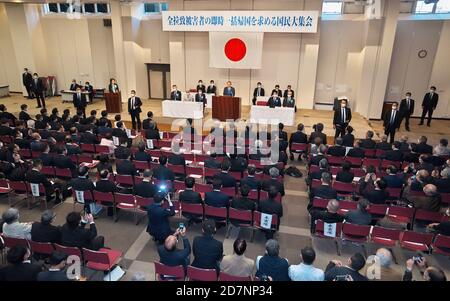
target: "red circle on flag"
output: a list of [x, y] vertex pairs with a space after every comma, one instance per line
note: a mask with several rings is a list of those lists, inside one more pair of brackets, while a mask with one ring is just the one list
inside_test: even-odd
[[245, 44], [241, 39], [237, 38], [232, 38], [225, 44], [224, 51], [228, 59], [235, 62], [242, 60], [245, 56], [247, 51], [247, 48]]

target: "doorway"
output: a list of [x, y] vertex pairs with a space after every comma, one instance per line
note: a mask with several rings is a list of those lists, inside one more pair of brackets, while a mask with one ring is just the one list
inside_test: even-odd
[[154, 99], [163, 99], [161, 100], [167, 99], [170, 94], [170, 64], [147, 64], [148, 81], [149, 91], [149, 98]]

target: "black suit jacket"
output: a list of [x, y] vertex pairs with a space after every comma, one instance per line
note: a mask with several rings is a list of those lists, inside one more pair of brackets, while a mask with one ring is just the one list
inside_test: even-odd
[[345, 109], [346, 118], [345, 122], [343, 122], [342, 109], [341, 107], [340, 109], [334, 111], [333, 124], [336, 125], [346, 125], [351, 122], [352, 116], [351, 109], [347, 107]]
[[171, 154], [168, 159], [168, 163], [174, 165], [181, 165], [185, 166], [186, 164], [184, 156], [180, 154]]
[[145, 152], [140, 151], [136, 153], [135, 152], [134, 159], [134, 160], [139, 161], [147, 161], [147, 162], [151, 160], [151, 156], [147, 153], [144, 151]]
[[116, 164], [116, 170], [118, 174], [123, 175], [129, 175], [134, 176], [138, 175], [138, 173], [135, 167], [131, 161], [126, 159]]
[[279, 107], [283, 106], [282, 105], [282, 102], [280, 97], [270, 97], [268, 101], [267, 105], [272, 108]]
[[205, 204], [210, 206], [217, 207], [228, 207], [229, 205], [229, 197], [225, 194], [219, 191], [213, 191], [211, 192], [206, 192], [205, 195]]
[[275, 179], [267, 179], [269, 180], [265, 180], [262, 184], [262, 189], [265, 191], [269, 191], [270, 187], [271, 186], [275, 186], [280, 194], [283, 196], [285, 195], [284, 184]]
[[352, 183], [354, 176], [354, 174], [352, 172], [340, 171], [337, 173], [336, 180], [337, 181], [347, 183]]
[[166, 167], [160, 165], [160, 166], [154, 169], [153, 172], [153, 178], [160, 180], [169, 180], [173, 181], [175, 179], [173, 171]]
[[414, 112], [415, 101], [414, 99], [410, 99], [410, 105], [408, 109], [407, 99], [402, 99], [404, 100], [401, 100], [399, 111], [400, 111], [402, 116], [411, 116]]
[[214, 84], [213, 86], [208, 85], [206, 92], [207, 93], [216, 94], [217, 90], [217, 88]]
[[[285, 91], [284, 89], [283, 97], [286, 98], [287, 98], [288, 92], [287, 88]], [[292, 92], [292, 98], [296, 97], [295, 96], [294, 90], [290, 89], [292, 90], [288, 90]]]
[[73, 96], [73, 103], [76, 109], [82, 109], [86, 107], [87, 106], [86, 95], [82, 93], [80, 93], [79, 98], [77, 93], [76, 92]]
[[34, 79], [32, 79], [31, 84], [32, 91], [36, 93], [42, 93], [45, 89], [44, 83], [43, 82], [41, 78], [37, 78], [37, 84]]
[[205, 235], [194, 237], [193, 246], [193, 250], [194, 260], [191, 265], [198, 268], [209, 269], [214, 269], [218, 268], [218, 267], [223, 255], [223, 243], [215, 239], [211, 236]]
[[257, 179], [253, 176], [248, 176], [248, 177], [241, 179], [240, 184], [242, 186], [246, 185], [247, 186], [251, 188], [249, 189], [255, 190], [259, 190], [261, 189], [261, 185], [260, 181], [256, 180]]
[[29, 263], [22, 263], [15, 265], [8, 265], [0, 269], [0, 281], [36, 281], [38, 274], [42, 271], [42, 267], [40, 265]]
[[423, 107], [428, 108], [435, 109], [437, 106], [439, 98], [439, 94], [435, 93], [433, 93], [433, 97], [430, 97], [430, 93], [426, 93], [423, 100], [422, 105]]
[[80, 191], [93, 191], [95, 187], [94, 186], [93, 182], [90, 179], [86, 178], [82, 178], [78, 177], [80, 178], [73, 178], [70, 182], [70, 184], [73, 190]]
[[236, 181], [232, 176], [227, 173], [223, 172], [221, 172], [216, 175], [216, 176], [221, 179], [223, 188], [224, 187], [235, 187], [236, 185]]
[[[255, 88], [253, 93], [253, 97], [255, 100], [258, 96], [258, 88]], [[265, 96], [265, 92], [264, 88], [261, 87], [260, 90], [259, 96]]]
[[158, 190], [157, 189], [154, 184], [144, 181], [134, 186], [134, 194], [145, 198], [152, 198], [156, 192]]
[[186, 189], [179, 194], [179, 199], [181, 202], [193, 204], [200, 204], [202, 203], [202, 199], [200, 193], [196, 192], [191, 189]]
[[289, 145], [291, 145], [293, 143], [306, 143], [308, 142], [307, 135], [302, 132], [298, 131], [297, 131], [293, 133], [292, 133], [289, 140]]
[[135, 99], [135, 103], [134, 105], [136, 109], [133, 110], [131, 107], [131, 101], [132, 97], [128, 98], [128, 111], [131, 115], [132, 112], [140, 113], [142, 112], [141, 105], [142, 107], [142, 102], [140, 98], [136, 96]]
[[360, 147], [364, 149], [374, 149], [376, 146], [376, 142], [374, 140], [367, 138], [366, 139], [362, 139], [361, 142]]
[[364, 158], [365, 154], [365, 153], [363, 148], [355, 148], [357, 147], [350, 149], [348, 153], [347, 154], [348, 157], [359, 158]]
[[346, 153], [346, 148], [342, 146], [336, 145], [335, 146], [331, 146], [327, 151], [327, 154], [333, 156], [340, 157], [344, 157]]
[[37, 281], [70, 281], [67, 276], [67, 272], [64, 268], [63, 270], [55, 271], [44, 271], [39, 273], [37, 277]]
[[394, 130], [398, 128], [399, 128], [400, 124], [401, 117], [399, 111], [396, 112], [393, 123], [391, 123], [392, 111], [393, 110], [390, 110], [385, 113], [383, 125], [385, 129]]
[[284, 107], [288, 107], [292, 108], [295, 107], [295, 100], [292, 96], [289, 100], [287, 97], [284, 97], [282, 105]]
[[49, 153], [42, 153], [39, 158], [40, 159], [42, 160], [43, 166], [53, 166], [53, 155]]
[[184, 237], [182, 238], [183, 242], [183, 249], [177, 249], [170, 251], [166, 250], [164, 246], [165, 245], [162, 245], [158, 246], [158, 251], [160, 258], [160, 262], [165, 265], [170, 266], [176, 266], [181, 265], [185, 266], [188, 264], [187, 259], [189, 256], [191, 252], [191, 248], [188, 237]]
[[321, 132], [315, 131], [316, 132], [312, 132], [309, 138], [309, 143], [314, 143], [315, 138], [317, 137], [321, 138], [322, 142], [322, 144], [327, 144], [327, 138], [326, 134], [325, 134]]
[[381, 158], [386, 159], [390, 161], [402, 161], [403, 156], [403, 152], [399, 150], [388, 150], [390, 151], [386, 151], [381, 157]]
[[206, 93], [206, 87], [203, 83], [202, 85], [197, 85], [196, 88], [197, 91], [202, 90], [203, 93]]
[[76, 83], [71, 83], [70, 88], [69, 86], [69, 90], [73, 91], [77, 91], [75, 90], [80, 86]]
[[31, 119], [30, 115], [26, 112], [25, 111], [21, 111], [19, 114], [19, 120], [27, 121]]
[[311, 192], [311, 200], [315, 197], [317, 197], [325, 199], [336, 199], [337, 197], [337, 192], [331, 186], [325, 185], [320, 185], [320, 186], [313, 188]]
[[95, 224], [90, 224], [89, 229], [85, 228], [86, 224], [82, 223], [75, 229], [70, 229], [68, 225], [64, 224], [61, 228], [62, 238], [61, 240], [63, 245], [68, 246], [82, 248], [89, 248], [93, 239], [97, 236], [97, 230]]
[[[109, 84], [108, 87], [109, 92], [112, 93], [113, 93], [113, 89], [112, 84]], [[116, 88], [116, 94], [119, 90], [120, 92], [119, 87], [117, 84], [114, 84]]]
[[195, 102], [201, 102], [205, 104], [206, 104], [206, 96], [205, 94], [201, 94], [201, 95], [198, 93], [196, 93], [195, 96]]
[[101, 192], [108, 193], [115, 192], [117, 191], [117, 187], [115, 183], [109, 180], [101, 179], [95, 183], [95, 190]]
[[47, 243], [47, 242], [54, 243], [59, 243], [61, 240], [61, 233], [60, 228], [52, 225], [43, 225], [42, 223], [38, 222], [34, 222], [32, 225], [31, 234], [32, 240], [36, 242], [40, 242]]
[[79, 142], [81, 143], [88, 144], [98, 144], [99, 142], [97, 137], [95, 134], [88, 132], [84, 132], [86, 133], [81, 133], [80, 140]]
[[30, 86], [33, 79], [32, 74], [28, 72], [24, 72], [22, 75], [22, 81], [23, 85], [28, 87]]
[[148, 139], [153, 139], [160, 140], [160, 138], [159, 131], [155, 129], [151, 130], [153, 129], [148, 129], [146, 130], [145, 131], [145, 138]]
[[269, 199], [264, 200], [259, 202], [258, 210], [263, 213], [270, 214], [276, 214], [280, 219], [283, 215], [283, 208], [281, 204], [275, 200], [269, 198]]
[[114, 155], [116, 159], [121, 159], [123, 160], [129, 158], [131, 155], [131, 150], [129, 148], [121, 146], [118, 146], [114, 151]]
[[425, 143], [420, 143], [416, 144], [412, 144], [412, 148], [411, 146], [413, 152], [423, 154], [432, 154], [433, 150], [432, 146]]
[[392, 150], [392, 144], [391, 144], [387, 142], [380, 142], [376, 144], [376, 149], [384, 150], [387, 151]]
[[173, 100], [181, 101], [181, 97], [182, 97], [181, 91], [177, 90], [178, 91], [172, 91], [170, 95], [170, 99]]
[[273, 89], [270, 95], [273, 95], [275, 91], [280, 98], [283, 96], [283, 91], [281, 89], [275, 90], [277, 89]]
[[49, 194], [53, 193], [53, 187], [51, 183], [46, 176], [42, 173], [35, 170], [30, 170], [26, 175], [26, 180], [31, 183], [38, 184], [43, 184], [43, 185], [45, 188], [47, 194]]

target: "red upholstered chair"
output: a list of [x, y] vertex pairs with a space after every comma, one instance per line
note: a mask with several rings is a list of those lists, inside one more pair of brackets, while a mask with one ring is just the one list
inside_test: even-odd
[[251, 277], [250, 276], [246, 277], [242, 276], [235, 276], [222, 272], [220, 272], [218, 281], [230, 281], [234, 282], [247, 281], [252, 281]]
[[202, 269], [191, 266], [187, 266], [187, 276], [190, 281], [217, 281], [217, 273], [215, 269]]
[[[176, 266], [168, 266], [161, 263], [157, 261], [154, 262], [155, 268], [155, 280], [158, 281], [169, 281], [171, 280], [184, 281], [186, 274], [185, 276], [185, 271], [183, 266], [182, 265]], [[162, 277], [164, 276], [171, 276], [169, 277]]]
[[29, 241], [31, 252], [34, 254], [40, 254], [51, 255], [52, 253], [55, 249], [52, 243], [43, 243], [39, 242]]
[[421, 233], [410, 231], [406, 231], [400, 234], [400, 246], [406, 249], [412, 250], [413, 251], [417, 251], [428, 252], [432, 243], [434, 234], [430, 233]]
[[[122, 255], [121, 251], [103, 248], [98, 251], [88, 250], [90, 249], [83, 248], [83, 258], [88, 268], [98, 271], [104, 271], [102, 272], [110, 271], [114, 266], [118, 264]], [[109, 274], [109, 278], [111, 282], [111, 274]]]
[[344, 223], [342, 229], [342, 240], [349, 241], [355, 243], [359, 243], [363, 249], [365, 255], [367, 258], [367, 251], [365, 247], [365, 243], [368, 242], [371, 229], [371, 226], [361, 225], [352, 224], [348, 223]]
[[372, 242], [378, 244], [390, 247], [392, 247], [396, 245], [400, 238], [400, 233], [401, 235], [402, 231], [393, 229], [385, 228], [377, 226], [373, 226], [370, 237]]
[[[136, 201], [134, 195], [130, 194], [115, 193], [114, 196], [116, 205], [116, 209], [117, 208], [121, 209], [121, 211], [125, 211], [128, 210], [133, 212], [134, 217], [136, 224], [137, 222], [137, 210]], [[119, 218], [119, 214], [117, 214], [115, 220], [116, 222]]]
[[450, 237], [439, 234], [435, 237], [435, 239], [431, 247], [432, 247], [432, 250], [433, 254], [439, 254], [447, 256], [450, 256]]
[[227, 229], [226, 237], [228, 237], [229, 231], [230, 229], [232, 224], [241, 227], [241, 228], [246, 227], [252, 227], [253, 217], [253, 212], [250, 210], [240, 210], [233, 208], [230, 207], [228, 211], [229, 226]]
[[342, 223], [335, 223], [336, 227], [336, 232], [334, 237], [329, 236], [325, 234], [325, 223], [321, 220], [316, 220], [314, 235], [315, 237], [329, 239], [333, 240], [336, 246], [336, 250], [338, 255], [342, 254], [341, 253], [339, 246], [339, 240], [341, 236], [342, 232]]

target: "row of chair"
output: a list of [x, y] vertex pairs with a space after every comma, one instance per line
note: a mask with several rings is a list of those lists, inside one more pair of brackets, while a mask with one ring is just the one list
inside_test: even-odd
[[[0, 234], [0, 239], [7, 250], [17, 245], [21, 245], [27, 247], [30, 251], [33, 254], [49, 256], [55, 251], [59, 251], [65, 253], [69, 256], [75, 256], [80, 259], [83, 266], [96, 271], [100, 271], [104, 272], [109, 271], [120, 262], [122, 255], [121, 251], [103, 248], [97, 251], [86, 249], [88, 248], [83, 248], [64, 246], [60, 244], [52, 243], [45, 243], [19, 238], [10, 237]], [[4, 257], [3, 250], [2, 251], [2, 257]]]
[[415, 232], [410, 230], [404, 231], [374, 226], [359, 225], [347, 223], [338, 223], [332, 224], [332, 231], [330, 231], [330, 225], [320, 220], [316, 220], [314, 237], [333, 239], [336, 244], [337, 252], [340, 256], [339, 240], [360, 244], [367, 257], [367, 252], [365, 248], [365, 243], [373, 243], [392, 248], [398, 244], [403, 248], [412, 251], [418, 251], [436, 254], [441, 254], [446, 256], [450, 256], [450, 237], [439, 234]]

